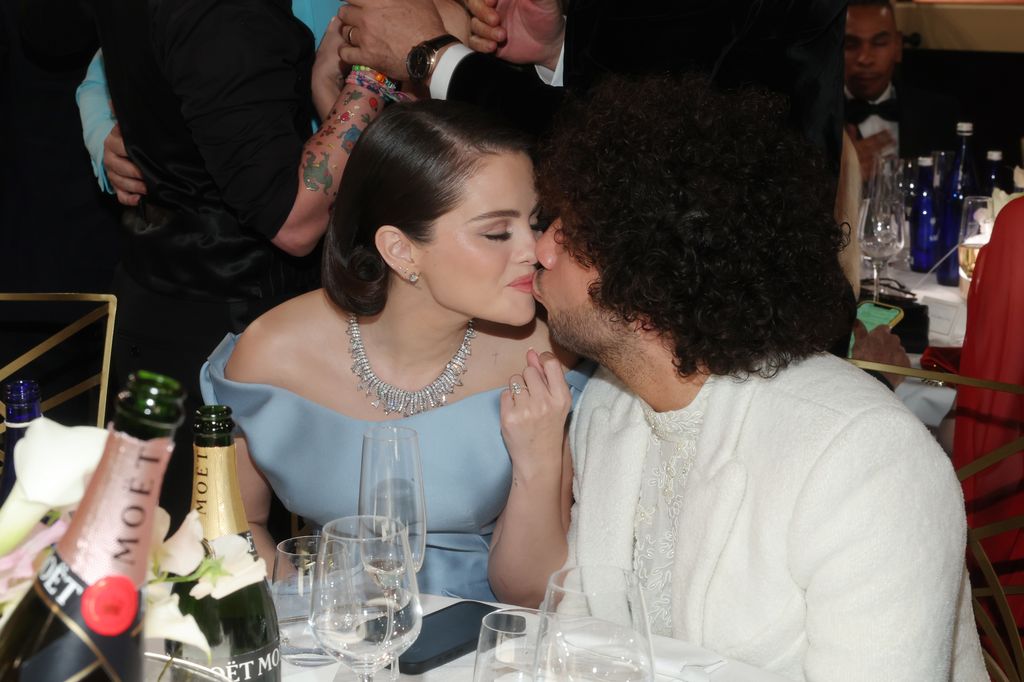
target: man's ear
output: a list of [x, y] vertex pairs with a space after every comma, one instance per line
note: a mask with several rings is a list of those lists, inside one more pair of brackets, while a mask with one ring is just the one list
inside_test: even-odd
[[375, 244], [385, 263], [401, 277], [407, 279], [411, 273], [415, 273], [415, 248], [410, 239], [399, 228], [389, 225], [379, 227], [375, 235]]

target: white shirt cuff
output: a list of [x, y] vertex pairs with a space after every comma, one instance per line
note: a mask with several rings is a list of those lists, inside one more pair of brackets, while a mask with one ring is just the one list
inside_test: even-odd
[[542, 65], [535, 65], [535, 69], [540, 79], [548, 85], [556, 87], [563, 87], [564, 83], [564, 41], [563, 41], [556, 67], [553, 71]]
[[432, 74], [429, 87], [431, 98], [442, 100], [446, 99], [451, 78], [458, 64], [467, 56], [473, 53], [471, 49], [460, 43], [453, 43], [440, 56]]

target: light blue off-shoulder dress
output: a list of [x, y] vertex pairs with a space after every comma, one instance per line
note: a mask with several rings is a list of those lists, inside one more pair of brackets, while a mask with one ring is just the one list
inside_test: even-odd
[[[511, 463], [500, 432], [499, 411], [500, 388], [458, 400], [453, 404], [390, 422], [417, 430], [421, 452], [427, 515], [427, 551], [418, 579], [421, 592], [496, 602], [487, 579], [488, 551], [494, 524], [505, 504], [511, 484]], [[217, 346], [200, 372], [204, 402], [230, 405], [236, 423], [247, 439], [249, 453], [287, 509], [320, 526], [337, 517], [356, 514], [363, 432], [375, 423], [351, 418], [301, 397], [285, 389], [263, 384], [240, 383], [225, 379], [224, 370], [238, 337], [230, 334]], [[586, 361], [566, 374], [575, 402], [595, 367]]]

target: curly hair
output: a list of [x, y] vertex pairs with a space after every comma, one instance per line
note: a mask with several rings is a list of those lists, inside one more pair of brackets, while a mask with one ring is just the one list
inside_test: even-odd
[[783, 98], [752, 86], [726, 92], [715, 88], [701, 75], [679, 77], [609, 78], [583, 98], [568, 102], [543, 150], [539, 173], [539, 193], [546, 213], [562, 218], [560, 241], [580, 263], [595, 266], [598, 276], [589, 293], [596, 305], [623, 323], [637, 322], [662, 334], [673, 346], [677, 370], [684, 376], [700, 371], [741, 377], [753, 372], [769, 378], [788, 363], [826, 349], [851, 328], [854, 311], [853, 293], [841, 270], [837, 252], [846, 244], [846, 231], [832, 219], [836, 183], [821, 154], [786, 125], [788, 106]]
[[462, 201], [465, 183], [488, 155], [507, 153], [531, 153], [531, 139], [499, 119], [467, 104], [427, 100], [389, 106], [365, 131], [354, 148], [346, 166], [325, 237], [322, 270], [323, 285], [330, 299], [342, 309], [361, 316], [379, 314], [387, 301], [390, 273], [374, 242], [376, 231], [383, 225], [393, 225], [414, 241], [428, 244], [433, 238], [433, 223]]

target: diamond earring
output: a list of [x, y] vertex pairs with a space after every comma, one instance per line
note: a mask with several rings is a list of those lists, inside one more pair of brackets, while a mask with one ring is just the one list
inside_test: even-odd
[[408, 277], [408, 281], [412, 284], [416, 284], [417, 283], [419, 279], [419, 275], [417, 273], [413, 272], [411, 273], [410, 273]]

